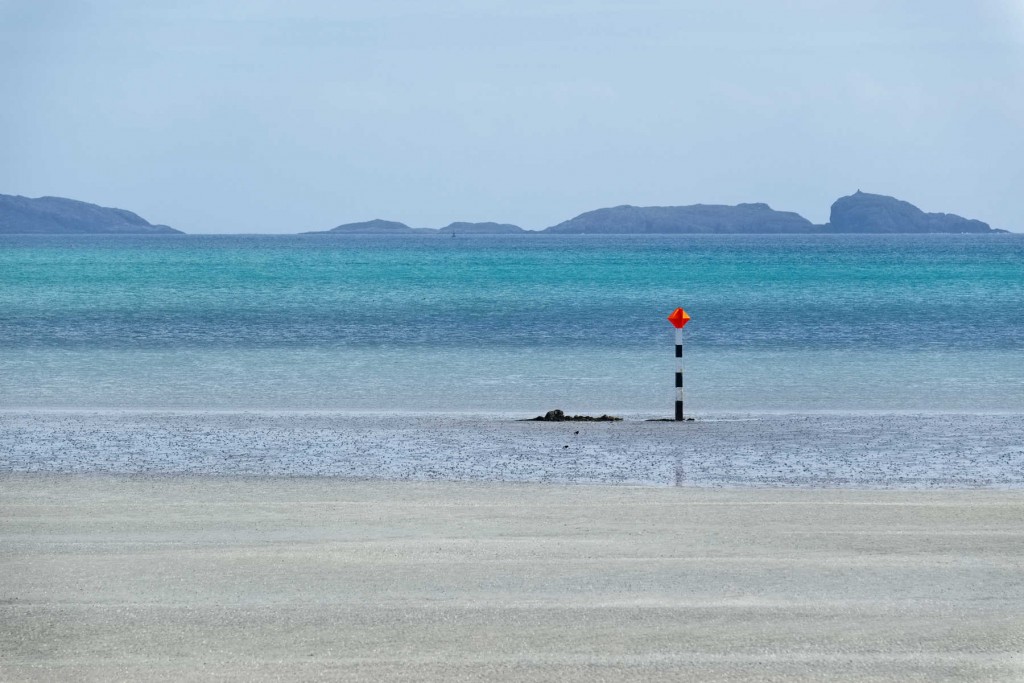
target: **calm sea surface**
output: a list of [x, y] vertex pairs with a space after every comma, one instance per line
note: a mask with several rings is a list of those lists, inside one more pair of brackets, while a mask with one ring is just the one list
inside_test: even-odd
[[691, 411], [878, 410], [1023, 411], [1024, 407], [1024, 235], [987, 236], [845, 236], [613, 237], [569, 236], [346, 238], [311, 236], [0, 237], [0, 408], [49, 407], [329, 410], [541, 411], [556, 407], [574, 410], [669, 412], [673, 398], [673, 329], [664, 317], [680, 305], [694, 318], [685, 330], [687, 405]]

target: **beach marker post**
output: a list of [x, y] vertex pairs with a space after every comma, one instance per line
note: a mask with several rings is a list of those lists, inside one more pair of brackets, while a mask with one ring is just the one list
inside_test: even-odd
[[682, 328], [688, 323], [691, 318], [682, 308], [677, 308], [667, 318], [675, 328], [675, 351], [676, 363], [675, 384], [676, 390], [675, 413], [675, 421], [684, 421], [683, 366], [682, 335]]

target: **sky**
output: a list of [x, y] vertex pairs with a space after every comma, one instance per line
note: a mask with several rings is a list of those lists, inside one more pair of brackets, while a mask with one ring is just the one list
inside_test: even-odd
[[925, 210], [955, 213], [1024, 232], [1024, 0], [507, 0], [240, 1], [0, 0], [0, 194], [63, 196], [134, 211], [148, 220], [196, 233], [293, 233], [378, 217], [417, 227], [439, 227], [456, 220], [510, 222], [535, 230], [603, 206], [766, 203], [822, 223], [835, 199], [860, 189], [904, 198]]

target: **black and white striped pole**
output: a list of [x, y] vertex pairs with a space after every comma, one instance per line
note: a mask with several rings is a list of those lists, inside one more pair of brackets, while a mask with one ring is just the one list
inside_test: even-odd
[[675, 351], [676, 363], [675, 384], [676, 390], [675, 413], [675, 421], [684, 421], [683, 371], [682, 328], [688, 323], [691, 318], [682, 308], [677, 308], [667, 318], [675, 328]]

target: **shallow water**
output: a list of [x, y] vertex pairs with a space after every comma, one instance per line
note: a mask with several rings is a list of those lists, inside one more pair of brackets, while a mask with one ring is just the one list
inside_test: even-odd
[[672, 329], [663, 317], [680, 305], [694, 317], [685, 330], [688, 411], [881, 410], [1024, 411], [1024, 235], [923, 236], [766, 236], [606, 237], [572, 236], [345, 238], [314, 236], [0, 237], [0, 407], [82, 407], [352, 410], [543, 410], [668, 411], [672, 398]]
[[976, 488], [1024, 489], [1024, 421], [1022, 415], [864, 414], [716, 415], [691, 422], [647, 421], [635, 416], [615, 423], [552, 423], [514, 420], [486, 415], [111, 411], [0, 411], [0, 472], [224, 475], [379, 479], [500, 481], [705, 487]]

